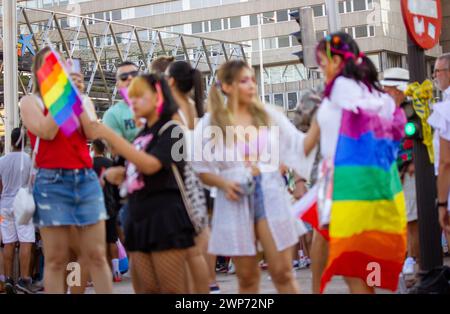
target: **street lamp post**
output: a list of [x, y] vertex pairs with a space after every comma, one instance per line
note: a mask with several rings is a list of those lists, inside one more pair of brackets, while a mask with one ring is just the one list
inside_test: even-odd
[[9, 43], [3, 46], [4, 52], [4, 81], [3, 79], [4, 89], [5, 123], [5, 152], [9, 152], [11, 148], [11, 133], [14, 127], [18, 126], [19, 122], [18, 113], [18, 91], [17, 68], [18, 59], [16, 47], [17, 37], [17, 31], [16, 0], [10, 0], [6, 1], [3, 1], [3, 37], [4, 43]]
[[265, 90], [264, 75], [263, 70], [264, 72], [263, 65], [263, 50], [262, 33], [262, 29], [263, 13], [259, 13], [261, 14], [258, 14], [258, 32], [259, 50], [259, 54], [260, 74], [260, 81], [261, 87], [260, 92], [262, 99], [263, 103], [265, 99]]
[[261, 90], [260, 95], [261, 93], [262, 100], [264, 103], [265, 95], [265, 85], [264, 81], [263, 52], [262, 30], [262, 28], [263, 20], [266, 19], [270, 21], [275, 21], [274, 17], [272, 18], [263, 16], [263, 13], [261, 13], [257, 15], [258, 25], [258, 34], [259, 50], [259, 54], [260, 74]]

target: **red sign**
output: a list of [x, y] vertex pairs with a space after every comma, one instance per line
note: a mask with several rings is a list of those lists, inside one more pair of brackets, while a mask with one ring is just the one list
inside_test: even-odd
[[416, 44], [424, 49], [431, 49], [438, 43], [441, 34], [442, 22], [442, 17], [441, 0], [401, 0], [401, 4], [403, 19], [410, 37]]

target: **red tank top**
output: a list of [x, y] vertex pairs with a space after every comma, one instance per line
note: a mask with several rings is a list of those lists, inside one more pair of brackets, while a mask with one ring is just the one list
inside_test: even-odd
[[[89, 153], [89, 149], [85, 135], [78, 131], [74, 132], [70, 137], [66, 137], [59, 129], [56, 137], [50, 141], [40, 139], [40, 141], [36, 158], [36, 165], [38, 168], [51, 169], [75, 169], [92, 168], [93, 164], [92, 159]], [[36, 142], [36, 136], [30, 132], [28, 132], [33, 150]], [[48, 115], [48, 110], [45, 107], [44, 114]]]

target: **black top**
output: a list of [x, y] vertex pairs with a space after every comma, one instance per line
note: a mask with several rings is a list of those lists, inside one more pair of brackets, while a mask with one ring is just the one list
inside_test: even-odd
[[145, 175], [139, 172], [133, 164], [127, 164], [127, 185], [129, 196], [129, 214], [125, 224], [125, 245], [129, 251], [153, 252], [174, 249], [184, 249], [194, 245], [195, 230], [186, 211], [179, 189], [172, 171], [171, 164], [176, 164], [181, 173], [184, 166], [182, 145], [183, 147], [184, 141], [180, 127], [176, 125], [170, 125], [159, 137], [158, 132], [164, 124], [162, 120], [149, 127], [145, 127], [137, 136], [133, 145], [139, 150], [144, 151], [158, 159], [163, 166], [158, 172], [151, 175]]
[[[105, 184], [103, 188], [103, 192], [105, 201], [105, 206], [110, 217], [111, 218], [116, 216], [120, 208], [120, 195], [117, 186], [113, 185], [105, 180]], [[99, 178], [105, 170], [113, 166], [113, 162], [111, 159], [104, 157], [93, 157], [93, 168]]]

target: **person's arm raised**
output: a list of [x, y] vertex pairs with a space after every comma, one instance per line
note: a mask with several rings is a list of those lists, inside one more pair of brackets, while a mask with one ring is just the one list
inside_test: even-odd
[[139, 151], [131, 144], [126, 140], [120, 136], [116, 134], [113, 130], [106, 126], [100, 123], [96, 122], [91, 122], [90, 130], [92, 131], [96, 138], [101, 138], [107, 141], [112, 147], [115, 152], [116, 153], [135, 165], [140, 172], [146, 175], [151, 175], [159, 171], [162, 167], [161, 162], [155, 157], [149, 154], [144, 151]]
[[21, 99], [20, 104], [20, 109], [22, 120], [26, 128], [32, 133], [42, 139], [50, 141], [54, 139], [58, 132], [59, 128], [53, 118], [49, 113], [45, 116], [37, 101], [37, 99], [33, 96], [27, 95]]

